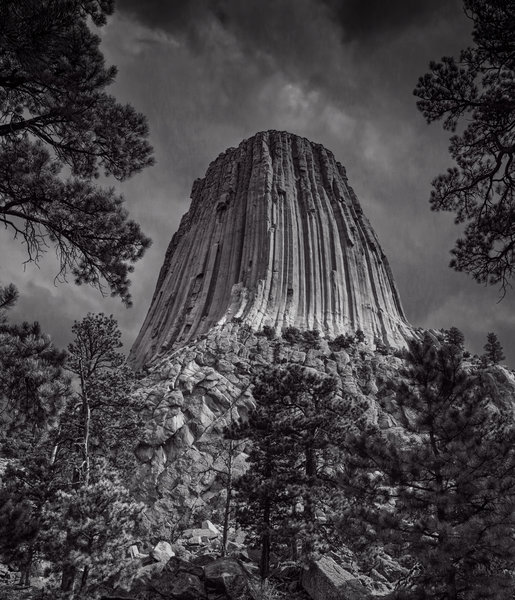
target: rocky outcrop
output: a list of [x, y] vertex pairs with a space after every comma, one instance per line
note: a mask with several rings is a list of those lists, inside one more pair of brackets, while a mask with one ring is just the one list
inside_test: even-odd
[[332, 558], [327, 557], [323, 557], [317, 561], [312, 563], [309, 569], [304, 572], [302, 576], [302, 583], [304, 588], [313, 600], [367, 600], [371, 598], [371, 594], [367, 590], [356, 577], [338, 565]]
[[405, 317], [386, 257], [348, 182], [344, 167], [322, 146], [286, 132], [271, 131], [260, 133], [223, 153], [210, 165], [204, 178], [194, 181], [191, 208], [183, 219], [169, 246], [148, 314], [129, 358], [137, 368], [178, 348], [216, 327], [223, 327], [232, 322], [248, 324], [256, 330], [266, 325], [278, 330], [288, 326], [317, 330], [330, 337], [361, 329], [370, 343], [376, 338], [392, 346], [403, 346], [411, 331]]
[[[245, 418], [254, 406], [251, 386], [253, 373], [274, 364], [298, 364], [322, 374], [334, 375], [337, 379], [337, 396], [343, 398], [350, 396], [366, 403], [371, 421], [380, 423], [384, 427], [397, 427], [398, 421], [394, 403], [385, 396], [379, 403], [376, 397], [379, 383], [398, 374], [402, 360], [391, 353], [380, 354], [368, 344], [356, 342], [346, 349], [338, 349], [324, 339], [307, 342], [288, 342], [281, 338], [271, 339], [257, 334], [240, 324], [220, 330], [215, 329], [198, 341], [188, 344], [153, 363], [146, 378], [140, 379], [136, 393], [139, 404], [145, 408], [140, 420], [144, 423], [136, 450], [139, 465], [135, 474], [138, 495], [148, 503], [154, 519], [162, 519], [175, 527], [172, 521], [179, 518], [182, 528], [190, 527], [197, 512], [220, 510], [223, 505], [225, 491], [217, 475], [226, 468], [227, 441], [223, 438], [223, 430], [233, 422]], [[235, 478], [246, 469], [246, 449], [243, 445], [233, 456], [232, 467]]]
[[201, 560], [189, 562], [173, 556], [166, 564], [152, 565], [141, 568], [136, 572], [128, 585], [116, 588], [115, 595], [105, 595], [102, 600], [160, 600], [164, 598], [171, 600], [239, 600], [248, 596], [249, 584], [249, 575], [240, 562], [232, 558], [217, 558], [207, 556], [205, 562]]

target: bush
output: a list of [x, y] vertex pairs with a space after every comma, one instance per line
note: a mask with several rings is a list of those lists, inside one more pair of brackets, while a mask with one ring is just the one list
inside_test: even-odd
[[294, 327], [287, 327], [282, 330], [282, 338], [287, 342], [291, 344], [299, 344], [303, 341], [303, 336], [301, 332], [298, 328]]
[[381, 339], [376, 337], [374, 340], [375, 349], [376, 353], [380, 354], [385, 356], [391, 354], [391, 347], [383, 342]]
[[319, 338], [320, 340], [320, 332], [317, 330], [309, 330], [302, 333], [303, 342], [308, 349], [319, 349], [320, 347]]
[[353, 346], [355, 342], [354, 336], [350, 334], [344, 335], [343, 334], [338, 336], [333, 340], [329, 341], [329, 345], [332, 351], [335, 352], [342, 350], [346, 350]]
[[272, 326], [265, 325], [260, 332], [257, 333], [257, 335], [260, 335], [267, 338], [267, 339], [271, 340], [275, 339], [275, 330]]

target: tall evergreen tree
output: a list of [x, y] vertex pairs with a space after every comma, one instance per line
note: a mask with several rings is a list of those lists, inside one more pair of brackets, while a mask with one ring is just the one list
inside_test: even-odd
[[349, 456], [342, 480], [343, 490], [356, 500], [341, 521], [346, 532], [352, 523], [367, 540], [380, 540], [398, 556], [405, 556], [413, 569], [410, 589], [401, 588], [398, 597], [447, 600], [494, 599], [499, 600], [512, 598], [515, 582], [510, 571], [515, 561], [515, 429], [512, 405], [504, 405], [496, 390], [481, 373], [467, 371], [462, 364], [462, 354], [454, 343], [439, 346], [427, 335], [422, 342], [409, 342], [408, 367], [401, 375], [405, 380], [398, 384], [396, 398], [402, 417], [403, 436], [371, 426], [349, 440]]
[[68, 354], [66, 368], [78, 378], [77, 402], [71, 405], [62, 426], [69, 426], [67, 435], [62, 441], [72, 445], [64, 451], [80, 449], [75, 455], [77, 459], [77, 470], [76, 475], [81, 484], [88, 484], [92, 451], [92, 440], [95, 453], [113, 458], [126, 459], [137, 428], [137, 412], [130, 394], [134, 380], [134, 374], [125, 361], [125, 356], [118, 350], [122, 347], [121, 334], [117, 322], [112, 316], [88, 313], [80, 322], [75, 322], [72, 328], [74, 338], [68, 347]]
[[[103, 506], [111, 495], [127, 497], [128, 493], [119, 476], [127, 478], [134, 458], [131, 451], [138, 424], [138, 411], [130, 395], [135, 375], [126, 364], [124, 355], [118, 350], [122, 347], [121, 334], [116, 321], [112, 316], [90, 313], [79, 322], [75, 322], [72, 328], [74, 338], [68, 347], [67, 368], [79, 379], [75, 402], [71, 402], [62, 419], [57, 456], [67, 456], [72, 489], [63, 491], [60, 499], [67, 499], [65, 503], [84, 502], [84, 506], [78, 508], [74, 518], [76, 522], [68, 532], [61, 556], [63, 571], [61, 589], [63, 593], [73, 595], [75, 589], [86, 590], [91, 566], [101, 564], [93, 559], [93, 554], [99, 554], [98, 543], [82, 544], [84, 529], [89, 527], [90, 501]], [[129, 512], [128, 519], [134, 524], [134, 516], [138, 511], [126, 500], [120, 510], [119, 519], [126, 508]], [[67, 519], [66, 511], [60, 513], [59, 501], [52, 510]], [[116, 485], [107, 485], [106, 478], [117, 481]], [[82, 574], [80, 584], [76, 579], [81, 568]], [[114, 539], [118, 534], [114, 528], [111, 533]], [[83, 532], [79, 536], [74, 528]], [[101, 497], [105, 491], [106, 497]]]
[[0, 487], [0, 551], [8, 554], [21, 568], [21, 582], [27, 585], [33, 560], [41, 548], [39, 537], [42, 508], [58, 487], [59, 474], [54, 471], [52, 464], [59, 417], [70, 395], [69, 381], [63, 370], [65, 354], [54, 347], [47, 335], [43, 334], [38, 323], [16, 325], [9, 323], [6, 312], [17, 300], [17, 291], [13, 285], [0, 288], [0, 453], [10, 459]]
[[[40, 556], [52, 561], [56, 570], [62, 569], [61, 591], [52, 590], [51, 594], [71, 598], [78, 594], [94, 598], [96, 593], [91, 588], [107, 573], [119, 568], [127, 537], [136, 524], [141, 507], [130, 499], [130, 495], [124, 483], [130, 474], [131, 446], [138, 424], [138, 413], [130, 397], [133, 376], [120, 352], [120, 333], [115, 320], [111, 317], [90, 314], [73, 326], [74, 340], [70, 345], [66, 366], [78, 379], [77, 391], [69, 396], [66, 406], [58, 415], [58, 420], [45, 436], [32, 436], [21, 453], [19, 442], [12, 454], [15, 458], [0, 489], [0, 548], [17, 556], [23, 571], [23, 579], [27, 582], [33, 557]], [[40, 395], [42, 410], [48, 412], [49, 397]]]
[[484, 347], [486, 360], [491, 363], [497, 364], [504, 360], [505, 356], [503, 352], [503, 349], [495, 333], [491, 332], [487, 334], [487, 341]]
[[[152, 163], [151, 148], [146, 139], [148, 133], [145, 118], [130, 106], [120, 104], [105, 91], [115, 78], [116, 69], [105, 65], [104, 58], [99, 49], [100, 39], [88, 26], [89, 19], [99, 28], [113, 11], [114, 0], [21, 0], [1, 0], [0, 6], [0, 223], [25, 245], [29, 260], [36, 262], [49, 247], [54, 248], [59, 262], [59, 276], [64, 279], [69, 272], [77, 283], [90, 283], [104, 290], [105, 281], [113, 295], [119, 295], [126, 304], [130, 303], [128, 274], [150, 243], [123, 207], [123, 198], [111, 189], [102, 189], [93, 182], [101, 173], [122, 180]], [[71, 175], [65, 179], [59, 174], [64, 170]]]
[[513, 274], [515, 263], [514, 211], [515, 207], [515, 24], [515, 8], [513, 0], [463, 0], [464, 12], [471, 21], [473, 45], [461, 51], [459, 58], [443, 57], [440, 62], [431, 62], [429, 72], [420, 78], [414, 93], [419, 98], [417, 106], [429, 123], [442, 119], [444, 129], [454, 132], [459, 129], [450, 139], [450, 156], [456, 163], [433, 181], [430, 202], [432, 210], [455, 212], [455, 223], [465, 224], [464, 237], [456, 240], [450, 267], [470, 274], [477, 282], [498, 285], [504, 293]]
[[69, 381], [64, 372], [65, 353], [56, 348], [37, 322], [33, 323], [12, 324], [7, 320], [6, 311], [13, 306], [17, 298], [17, 292], [14, 286], [10, 285], [0, 289], [0, 445], [4, 453], [16, 454], [20, 449], [20, 445], [34, 445], [40, 436], [55, 424], [69, 394]]
[[268, 578], [270, 550], [280, 537], [291, 539], [294, 558], [297, 550], [297, 541], [302, 544], [302, 556], [309, 557], [316, 548], [322, 534], [322, 526], [317, 517], [317, 511], [323, 502], [327, 508], [328, 489], [334, 488], [335, 467], [341, 458], [339, 445], [353, 423], [357, 422], [364, 408], [336, 395], [337, 383], [335, 379], [298, 365], [290, 365], [275, 368], [258, 376], [253, 389], [256, 407], [245, 424], [236, 431], [238, 436], [248, 438], [252, 445], [248, 460], [250, 468], [237, 484], [238, 495], [244, 506], [239, 512], [239, 519], [261, 538], [261, 578]]
[[453, 326], [448, 331], [447, 329], [445, 338], [447, 343], [455, 346], [462, 351], [464, 347], [465, 338], [462, 332], [458, 328]]

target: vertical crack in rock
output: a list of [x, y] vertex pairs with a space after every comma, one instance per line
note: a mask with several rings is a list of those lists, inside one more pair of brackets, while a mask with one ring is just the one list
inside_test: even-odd
[[319, 330], [323, 335], [332, 337], [361, 329], [370, 342], [377, 338], [392, 346], [400, 347], [411, 334], [386, 257], [348, 182], [344, 167], [322, 146], [286, 132], [270, 131], [260, 133], [223, 153], [210, 165], [204, 178], [193, 183], [192, 202], [169, 246], [148, 314], [129, 357], [135, 367], [140, 367], [158, 356], [181, 347], [216, 327], [222, 327], [235, 319], [256, 329], [267, 325], [279, 330], [288, 326]]

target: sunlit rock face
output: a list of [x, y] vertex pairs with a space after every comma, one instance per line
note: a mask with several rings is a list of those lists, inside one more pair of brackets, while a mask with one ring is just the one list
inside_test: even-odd
[[244, 322], [256, 330], [268, 325], [279, 331], [288, 326], [319, 330], [324, 336], [331, 337], [361, 329], [370, 342], [376, 339], [395, 347], [403, 346], [411, 334], [386, 257], [348, 182], [344, 167], [322, 146], [286, 132], [270, 131], [260, 133], [223, 153], [210, 165], [204, 178], [195, 181], [192, 191], [192, 203], [170, 243], [147, 317], [129, 358], [137, 368], [184, 345], [215, 328]]

